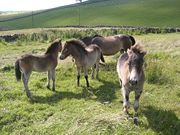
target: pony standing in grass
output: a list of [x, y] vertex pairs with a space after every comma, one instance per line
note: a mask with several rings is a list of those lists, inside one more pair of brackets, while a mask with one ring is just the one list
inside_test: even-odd
[[66, 42], [62, 50], [60, 57], [61, 60], [63, 60], [70, 55], [75, 59], [75, 63], [77, 68], [77, 84], [79, 87], [80, 76], [80, 72], [82, 68], [84, 71], [87, 87], [89, 87], [88, 74], [88, 68], [91, 67], [92, 67], [92, 78], [94, 78], [94, 71], [96, 67], [96, 78], [98, 78], [99, 65], [100, 57], [103, 62], [104, 62], [104, 59], [101, 50], [97, 45], [93, 44], [89, 46], [86, 46], [83, 41], [77, 40], [71, 40]]
[[93, 38], [91, 43], [93, 44], [97, 44], [102, 50], [103, 55], [108, 56], [116, 54], [118, 52], [123, 53], [127, 51], [131, 46], [135, 44], [135, 40], [134, 37], [133, 37], [129, 35], [116, 35], [112, 36], [102, 37], [98, 36], [100, 37], [95, 37]]
[[15, 62], [15, 71], [16, 79], [19, 80], [21, 79], [21, 75], [22, 76], [22, 80], [23, 82], [27, 97], [31, 99], [32, 99], [28, 86], [28, 84], [29, 78], [32, 72], [32, 71], [43, 72], [48, 72], [48, 75], [47, 88], [50, 88], [50, 79], [52, 79], [52, 90], [55, 91], [55, 69], [58, 63], [58, 51], [59, 53], [62, 49], [62, 47], [61, 40], [55, 40], [48, 48], [44, 55], [36, 56], [29, 54], [24, 55]]
[[143, 49], [139, 44], [135, 44], [135, 45], [131, 47], [128, 51], [120, 56], [117, 63], [117, 70], [118, 74], [122, 89], [123, 101], [123, 108], [124, 112], [128, 114], [128, 110], [130, 106], [129, 101], [129, 93], [134, 90], [135, 92], [135, 97], [134, 108], [135, 112], [134, 117], [134, 123], [137, 125], [138, 122], [137, 113], [139, 106], [139, 99], [143, 90], [143, 87], [145, 78], [143, 69], [144, 57], [146, 53]]
[[135, 40], [133, 36], [127, 35], [121, 34], [123, 35], [117, 35], [104, 37], [99, 35], [91, 36], [89, 36], [82, 38], [79, 39], [82, 41], [88, 46], [92, 44], [96, 44], [97, 45], [101, 48], [103, 55], [109, 56], [112, 55], [116, 54], [118, 52], [123, 53], [127, 51], [131, 46], [135, 44]]

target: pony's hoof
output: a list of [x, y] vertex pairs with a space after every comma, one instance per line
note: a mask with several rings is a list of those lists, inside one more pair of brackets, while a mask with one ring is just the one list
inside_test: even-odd
[[29, 102], [33, 104], [37, 102], [35, 100], [31, 98], [30, 100], [29, 98]]
[[135, 125], [137, 126], [138, 124], [138, 119], [139, 118], [135, 117], [133, 119]]
[[30, 93], [26, 93], [26, 97], [27, 96], [29, 100], [33, 100], [31, 94]]
[[126, 115], [129, 115], [129, 112], [128, 111], [124, 111], [125, 116]]
[[128, 109], [126, 108], [124, 108], [123, 111], [125, 115], [129, 115]]
[[33, 98], [30, 96], [28, 96], [28, 100], [31, 102], [33, 102]]
[[77, 84], [78, 88], [80, 85], [80, 83], [78, 81]]
[[45, 86], [48, 88], [46, 89], [50, 89], [50, 86], [49, 85]]

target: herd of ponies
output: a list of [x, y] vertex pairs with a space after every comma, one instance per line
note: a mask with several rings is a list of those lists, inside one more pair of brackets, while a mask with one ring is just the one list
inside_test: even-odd
[[55, 91], [55, 70], [58, 63], [58, 59], [63, 60], [67, 58], [68, 56], [72, 56], [74, 60], [77, 70], [77, 85], [80, 86], [80, 74], [83, 69], [84, 75], [86, 82], [87, 87], [91, 86], [90, 85], [88, 79], [88, 69], [92, 67], [92, 78], [98, 78], [99, 66], [100, 61], [105, 62], [103, 55], [104, 56], [108, 56], [113, 55], [120, 52], [121, 54], [117, 61], [117, 71], [121, 88], [123, 99], [123, 111], [128, 115], [128, 110], [130, 106], [129, 99], [129, 94], [131, 91], [135, 91], [134, 111], [135, 111], [133, 119], [135, 124], [138, 125], [138, 120], [137, 113], [139, 106], [139, 101], [143, 88], [144, 80], [145, 78], [143, 69], [144, 57], [146, 54], [146, 52], [140, 44], [136, 43], [134, 37], [127, 35], [121, 34], [123, 35], [117, 35], [104, 37], [99, 35], [89, 36], [78, 39], [74, 39], [67, 41], [62, 45], [61, 40], [57, 39], [47, 48], [46, 52], [42, 55], [38, 55], [26, 54], [17, 59], [15, 63], [15, 74], [17, 80], [22, 80], [25, 90], [27, 97], [31, 100], [33, 100], [31, 94], [29, 90], [28, 83], [32, 71], [41, 72], [48, 72], [47, 83], [47, 88], [50, 89], [50, 82], [52, 79], [52, 90]]

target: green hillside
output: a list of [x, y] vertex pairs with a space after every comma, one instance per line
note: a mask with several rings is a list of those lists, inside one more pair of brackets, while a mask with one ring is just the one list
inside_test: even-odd
[[[180, 27], [180, 1], [178, 0], [125, 0], [96, 0], [82, 3], [80, 7], [80, 25], [120, 25], [141, 26], [147, 26], [170, 27]], [[4, 27], [9, 28], [15, 28], [19, 29], [23, 28], [40, 27], [65, 26], [70, 25], [79, 25], [79, 9], [78, 5], [69, 6], [61, 7], [41, 12], [37, 14], [33, 15], [33, 22], [32, 17], [28, 12], [29, 17], [19, 19], [12, 21], [0, 22], [0, 28]], [[0, 15], [0, 21], [7, 19], [9, 19], [26, 15], [27, 14], [20, 14], [5, 17]]]

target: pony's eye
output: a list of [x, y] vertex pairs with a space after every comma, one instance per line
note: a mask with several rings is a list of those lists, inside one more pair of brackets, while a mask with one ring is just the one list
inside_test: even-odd
[[64, 51], [66, 54], [68, 51], [68, 49], [66, 47]]

